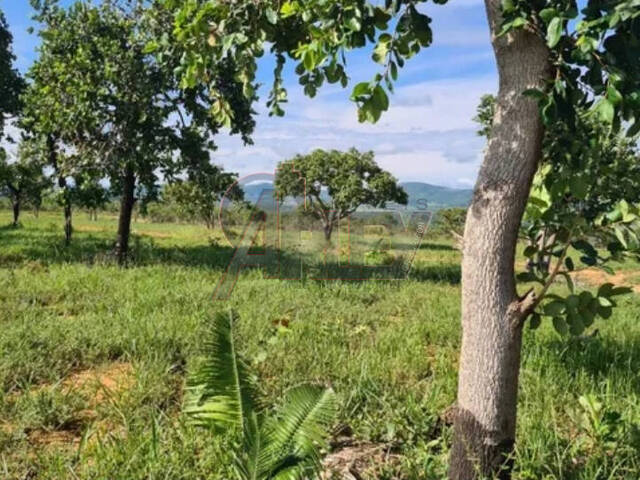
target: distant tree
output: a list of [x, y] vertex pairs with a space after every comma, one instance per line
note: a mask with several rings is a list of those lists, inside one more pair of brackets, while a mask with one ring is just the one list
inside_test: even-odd
[[436, 230], [440, 230], [452, 236], [461, 247], [462, 242], [462, 238], [467, 212], [467, 208], [457, 207], [452, 207], [439, 210], [436, 215], [435, 224]]
[[16, 161], [9, 163], [5, 151], [0, 151], [0, 190], [11, 199], [13, 211], [13, 227], [19, 226], [19, 218], [23, 204], [28, 203], [38, 209], [42, 202], [43, 192], [48, 189], [51, 185], [50, 179], [43, 174], [42, 165], [33, 161], [21, 154]]
[[489, 138], [490, 134], [496, 107], [495, 102], [495, 96], [490, 94], [486, 94], [481, 97], [480, 105], [477, 108], [477, 115], [472, 119], [480, 125], [480, 130], [477, 131], [477, 135]]
[[185, 217], [201, 220], [209, 228], [214, 228], [216, 218], [222, 197], [229, 189], [228, 200], [242, 201], [244, 197], [243, 191], [236, 186], [237, 174], [224, 172], [213, 165], [206, 174], [200, 173], [197, 180], [177, 181], [166, 186], [162, 191], [162, 197], [163, 201], [176, 204]]
[[97, 221], [98, 210], [104, 208], [110, 199], [108, 190], [92, 175], [77, 175], [74, 179], [74, 186], [72, 190], [72, 203], [77, 206], [88, 210], [90, 219]]
[[6, 120], [11, 117], [17, 115], [20, 109], [20, 95], [25, 85], [24, 81], [18, 72], [13, 66], [15, 59], [12, 49], [13, 38], [9, 30], [4, 14], [0, 9], [0, 140], [2, 140], [4, 133], [4, 125]]
[[145, 15], [146, 2], [141, 0], [104, 2], [97, 7], [80, 1], [67, 9], [60, 8], [55, 0], [38, 2], [36, 19], [42, 24], [40, 56], [28, 73], [31, 82], [25, 97], [26, 111], [23, 122], [29, 134], [54, 139], [59, 178], [75, 176], [89, 170], [109, 179], [111, 186], [121, 197], [119, 224], [115, 252], [120, 263], [124, 263], [127, 257], [133, 208], [137, 201], [146, 202], [158, 195], [160, 178], [170, 181], [184, 174], [206, 169], [210, 162], [209, 151], [215, 147], [210, 138], [222, 127], [228, 127], [232, 133], [241, 133], [246, 142], [254, 124], [250, 114], [250, 103], [236, 78], [237, 72], [231, 62], [221, 62], [217, 71], [218, 95], [224, 95], [238, 113], [222, 124], [208, 114], [220, 102], [208, 87], [182, 84], [176, 75], [179, 59], [167, 53], [161, 64], [149, 53], [149, 35], [171, 30], [170, 24], [160, 13], [152, 19]]
[[307, 207], [322, 223], [325, 239], [330, 241], [333, 230], [339, 221], [354, 213], [358, 207], [366, 205], [383, 209], [388, 201], [404, 205], [408, 204], [408, 196], [390, 173], [381, 169], [375, 161], [373, 152], [359, 152], [355, 148], [346, 152], [317, 150], [307, 155], [299, 155], [278, 165], [275, 183], [276, 194], [281, 200], [288, 196], [299, 197], [306, 197]]

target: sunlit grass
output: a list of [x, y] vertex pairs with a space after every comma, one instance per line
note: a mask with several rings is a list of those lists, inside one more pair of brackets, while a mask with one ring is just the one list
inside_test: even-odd
[[[286, 388], [308, 380], [332, 385], [341, 399], [340, 431], [349, 431], [356, 441], [388, 444], [392, 448], [394, 461], [379, 468], [370, 478], [444, 478], [450, 429], [442, 418], [455, 399], [460, 328], [460, 254], [450, 241], [426, 237], [407, 280], [372, 279], [367, 281], [315, 280], [310, 276], [295, 280], [274, 280], [253, 269], [243, 272], [229, 301], [212, 301], [213, 291], [233, 252], [218, 231], [198, 226], [134, 222], [131, 266], [122, 270], [109, 257], [117, 223], [115, 217], [103, 215], [96, 223], [76, 214], [73, 246], [64, 248], [61, 216], [43, 212], [38, 220], [26, 212], [20, 229], [1, 228], [0, 238], [0, 478], [17, 479], [231, 479], [230, 438], [212, 437], [182, 424], [179, 412], [185, 368], [198, 352], [207, 320], [216, 309], [235, 308], [240, 316], [241, 348], [261, 377], [260, 388], [270, 403], [276, 403]], [[561, 339], [548, 325], [525, 335], [521, 388], [516, 479], [610, 478], [636, 478], [640, 460], [631, 432], [640, 422], [640, 382], [637, 372], [640, 361], [639, 296], [628, 296], [610, 320], [596, 322], [597, 336], [574, 340]], [[578, 396], [592, 392], [621, 414], [629, 435], [623, 436], [615, 453], [590, 451], [575, 417]], [[73, 388], [74, 375], [107, 371], [114, 365], [128, 365], [124, 388]], [[309, 263], [317, 262], [319, 239], [310, 250]], [[0, 226], [10, 223], [8, 211], [0, 214]], [[95, 406], [95, 391], [104, 391]]]

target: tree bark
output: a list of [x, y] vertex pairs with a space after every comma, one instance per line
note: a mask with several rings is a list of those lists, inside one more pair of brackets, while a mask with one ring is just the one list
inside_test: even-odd
[[331, 223], [327, 223], [323, 225], [323, 227], [324, 237], [326, 242], [330, 242], [332, 234], [333, 226]]
[[68, 246], [70, 245], [72, 236], [73, 229], [72, 224], [72, 207], [69, 201], [65, 201], [64, 209], [65, 227], [64, 226], [65, 234], [65, 245]]
[[21, 203], [19, 197], [17, 197], [13, 200], [12, 204], [13, 210], [13, 227], [17, 227], [19, 223], [19, 218], [21, 207]]
[[[65, 245], [68, 246], [70, 245], [72, 236], [73, 229], [72, 224], [72, 208], [71, 201], [69, 197], [69, 193], [67, 190], [67, 182], [64, 176], [60, 175], [58, 178], [58, 185], [62, 190], [64, 194], [64, 203], [63, 207], [64, 215], [64, 219]], [[52, 151], [55, 156], [55, 150], [52, 150]]]
[[460, 359], [457, 407], [454, 423], [454, 438], [450, 462], [449, 479], [462, 480], [486, 478], [508, 479], [511, 475], [511, 462], [516, 430], [516, 413], [523, 315], [515, 284], [514, 263], [518, 232], [535, 172], [542, 152], [543, 126], [537, 102], [521, 93], [530, 88], [545, 89], [552, 77], [548, 50], [543, 39], [523, 29], [498, 38], [497, 34], [501, 27], [501, 0], [485, 0], [499, 72], [499, 90], [492, 133], [478, 178], [465, 226], [462, 271], [462, 343]]
[[127, 165], [123, 179], [123, 190], [121, 198], [121, 204], [119, 216], [119, 223], [115, 253], [119, 264], [122, 265], [126, 263], [129, 247], [129, 242], [132, 213], [135, 201], [135, 186], [136, 180], [134, 171], [132, 165]]

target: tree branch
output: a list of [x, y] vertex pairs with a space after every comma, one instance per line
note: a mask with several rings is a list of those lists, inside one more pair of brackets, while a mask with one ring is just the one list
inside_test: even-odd
[[571, 234], [570, 234], [565, 246], [556, 264], [547, 279], [540, 292], [535, 293], [534, 289], [529, 290], [522, 298], [520, 302], [520, 311], [522, 315], [521, 319], [522, 323], [530, 314], [534, 312], [544, 298], [555, 279], [560, 272], [571, 243]]

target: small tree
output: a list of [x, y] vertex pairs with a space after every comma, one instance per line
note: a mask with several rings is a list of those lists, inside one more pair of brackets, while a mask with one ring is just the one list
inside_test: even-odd
[[384, 208], [387, 202], [393, 202], [404, 205], [408, 204], [408, 196], [390, 173], [381, 169], [375, 161], [373, 152], [359, 152], [355, 148], [346, 152], [317, 150], [308, 155], [300, 155], [279, 164], [275, 181], [276, 195], [282, 200], [287, 196], [306, 197], [307, 207], [322, 223], [325, 240], [330, 241], [333, 230], [338, 222], [352, 214], [361, 206], [367, 205], [377, 208]]
[[197, 219], [205, 223], [208, 229], [214, 228], [215, 220], [222, 197], [228, 191], [227, 197], [231, 200], [241, 201], [244, 197], [243, 191], [236, 186], [237, 174], [224, 172], [212, 166], [208, 174], [200, 174], [198, 180], [178, 181], [165, 187], [162, 192], [162, 201], [176, 204], [183, 215], [189, 218]]
[[0, 150], [0, 188], [11, 200], [13, 211], [13, 227], [19, 226], [19, 218], [22, 207], [27, 202], [33, 205], [37, 208], [41, 205], [43, 192], [50, 187], [50, 179], [44, 175], [41, 165], [22, 156], [16, 161], [12, 163], [8, 163], [6, 152]]
[[74, 186], [72, 190], [72, 203], [80, 207], [88, 210], [90, 219], [97, 221], [98, 210], [103, 208], [109, 201], [109, 194], [107, 189], [96, 178], [91, 175], [86, 174], [74, 176]]
[[250, 103], [238, 79], [234, 63], [221, 61], [216, 75], [217, 93], [233, 104], [237, 115], [221, 123], [208, 115], [220, 102], [210, 89], [199, 85], [180, 84], [178, 58], [166, 51], [161, 63], [151, 53], [149, 37], [157, 38], [172, 28], [159, 6], [154, 17], [146, 15], [147, 1], [105, 1], [99, 6], [78, 2], [66, 10], [58, 6], [55, 0], [38, 3], [37, 20], [42, 24], [40, 56], [28, 74], [32, 81], [25, 97], [27, 111], [22, 122], [30, 134], [55, 139], [54, 151], [72, 153], [58, 156], [57, 166], [60, 177], [74, 176], [90, 170], [110, 179], [111, 188], [121, 197], [119, 222], [115, 253], [121, 264], [127, 259], [133, 207], [137, 201], [147, 202], [158, 194], [160, 177], [170, 181], [186, 173], [198, 172], [209, 167], [209, 151], [214, 148], [211, 138], [224, 125], [233, 133], [241, 133], [246, 141], [254, 125], [250, 115]]

